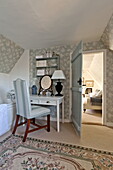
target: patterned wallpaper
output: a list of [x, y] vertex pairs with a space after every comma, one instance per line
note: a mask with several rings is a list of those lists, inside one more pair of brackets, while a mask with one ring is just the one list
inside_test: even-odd
[[[55, 53], [60, 55], [60, 69], [63, 70], [66, 77], [66, 81], [65, 79], [63, 83], [64, 89], [63, 87], [63, 92], [65, 96], [65, 119], [69, 119], [69, 99], [70, 101], [69, 94], [69, 90], [70, 74], [70, 52], [72, 52], [75, 47], [74, 45], [64, 45], [66, 46], [62, 46], [52, 47], [48, 49], [42, 49], [30, 50], [30, 86], [32, 86], [35, 82], [36, 80], [36, 85], [40, 86], [39, 85], [39, 79], [37, 80], [35, 79], [36, 75], [36, 71], [35, 67], [36, 63], [35, 56], [44, 54], [46, 50], [47, 51], [54, 51]], [[52, 116], [55, 117], [54, 111], [55, 112], [56, 112], [54, 107], [50, 107], [53, 109], [51, 109], [52, 113]]]
[[107, 118], [107, 122], [112, 122], [113, 124], [113, 51], [109, 50], [107, 50], [106, 53], [106, 108]]
[[104, 44], [107, 50], [106, 53], [106, 104], [107, 118], [107, 122], [113, 122], [113, 13], [102, 35], [100, 39]]
[[113, 15], [112, 15], [103, 33], [101, 37], [101, 41], [105, 44], [106, 48], [113, 50]]
[[89, 42], [83, 43], [83, 51], [87, 51], [96, 50], [106, 49], [105, 48], [104, 44], [100, 41], [96, 41], [92, 42]]
[[24, 51], [24, 49], [17, 45], [12, 41], [6, 38], [2, 35], [0, 35], [0, 73], [9, 73], [16, 63], [23, 53]]

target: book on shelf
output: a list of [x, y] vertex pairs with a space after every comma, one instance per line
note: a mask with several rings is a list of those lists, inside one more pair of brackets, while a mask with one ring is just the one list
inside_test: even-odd
[[39, 70], [37, 70], [37, 76], [41, 76], [45, 75], [45, 70], [41, 69]]
[[47, 66], [47, 61], [45, 60], [41, 60], [43, 61], [36, 61], [36, 67], [43, 67]]

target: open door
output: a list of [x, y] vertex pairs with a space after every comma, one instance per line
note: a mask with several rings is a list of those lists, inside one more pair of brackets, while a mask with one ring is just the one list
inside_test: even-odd
[[71, 61], [72, 71], [72, 114], [71, 116], [73, 124], [75, 128], [79, 135], [81, 135], [81, 125], [82, 109], [82, 53], [83, 45], [82, 41], [81, 41], [73, 52], [72, 55]]

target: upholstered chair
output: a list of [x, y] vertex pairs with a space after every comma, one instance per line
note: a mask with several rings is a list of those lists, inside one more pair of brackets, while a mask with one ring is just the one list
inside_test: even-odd
[[[15, 125], [13, 130], [12, 134], [15, 134], [17, 127], [21, 125], [26, 124], [26, 128], [25, 133], [23, 139], [23, 141], [24, 143], [27, 137], [28, 133], [33, 132], [40, 129], [45, 128], [47, 128], [48, 133], [50, 130], [50, 109], [43, 107], [35, 105], [32, 106], [30, 102], [30, 97], [27, 85], [26, 86], [26, 81], [21, 79], [16, 79], [18, 80], [13, 81], [15, 93], [16, 105], [16, 109], [17, 109]], [[39, 125], [35, 123], [35, 118], [38, 118], [43, 116], [47, 116], [47, 124], [42, 126]], [[30, 130], [30, 124], [31, 124], [37, 127], [35, 128]], [[23, 117], [25, 121], [23, 122], [19, 122], [20, 117]]]

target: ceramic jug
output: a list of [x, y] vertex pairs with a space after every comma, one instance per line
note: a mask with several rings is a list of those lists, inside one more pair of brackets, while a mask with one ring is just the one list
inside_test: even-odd
[[36, 85], [33, 85], [32, 88], [32, 95], [36, 95], [37, 93], [37, 89]]

